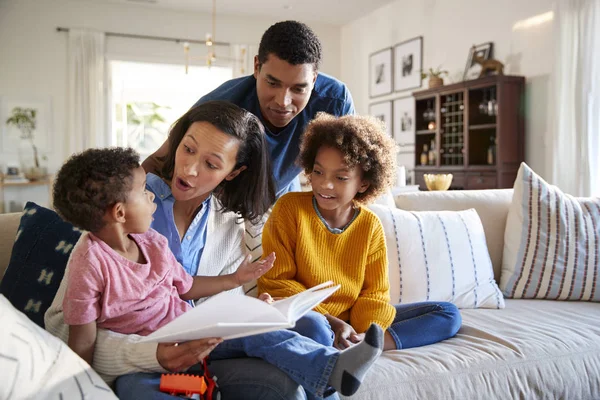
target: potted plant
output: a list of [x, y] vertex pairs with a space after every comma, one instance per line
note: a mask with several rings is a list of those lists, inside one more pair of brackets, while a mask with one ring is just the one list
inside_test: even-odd
[[433, 88], [443, 86], [444, 82], [442, 76], [443, 74], [448, 75], [448, 70], [442, 70], [440, 66], [435, 69], [431, 68], [426, 72], [423, 71], [421, 75], [422, 79], [429, 78], [428, 85], [429, 88]]
[[[45, 169], [41, 167], [38, 154], [38, 150], [34, 142], [34, 133], [36, 126], [36, 117], [37, 109], [16, 107], [12, 109], [11, 116], [6, 121], [6, 125], [9, 126], [14, 125], [21, 133], [20, 139], [23, 140], [28, 141], [33, 152], [33, 166], [29, 165], [22, 165], [23, 171], [26, 177], [31, 180], [42, 179], [46, 174]], [[26, 164], [25, 160], [21, 160], [22, 164]]]

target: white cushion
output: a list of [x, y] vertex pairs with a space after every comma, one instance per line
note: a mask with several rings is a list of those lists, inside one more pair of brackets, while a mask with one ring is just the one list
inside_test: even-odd
[[392, 303], [410, 303], [424, 301], [449, 301], [461, 308], [504, 308], [503, 298], [494, 280], [492, 266], [481, 221], [474, 209], [462, 211], [411, 212], [372, 204], [371, 208], [381, 220], [384, 228], [390, 274], [390, 291]]
[[558, 187], [548, 184], [524, 163], [520, 167], [514, 187], [513, 199], [508, 215], [505, 234], [501, 287], [506, 297], [515, 298], [536, 298], [558, 300], [584, 300], [600, 301], [600, 292], [598, 275], [600, 260], [600, 198], [576, 198], [564, 193]]
[[396, 206], [400, 209], [414, 211], [459, 211], [474, 208], [477, 212], [482, 222], [493, 267], [496, 281], [500, 281], [505, 226], [509, 207], [511, 203], [513, 189], [492, 189], [490, 190], [462, 190], [440, 191], [424, 191], [413, 193], [403, 193], [395, 197]]
[[22, 313], [14, 308], [4, 296], [0, 295], [0, 382], [0, 399], [23, 399], [27, 398], [46, 399], [118, 399], [112, 391], [89, 365], [69, 348], [65, 343], [39, 327], [31, 321]]

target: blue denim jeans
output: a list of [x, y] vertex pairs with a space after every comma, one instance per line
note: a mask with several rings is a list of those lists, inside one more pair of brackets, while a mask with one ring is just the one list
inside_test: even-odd
[[[240, 398], [251, 399], [288, 399], [303, 398], [301, 389], [289, 382], [289, 377], [313, 397], [320, 398], [329, 393], [328, 381], [339, 354], [336, 349], [322, 345], [308, 338], [290, 330], [281, 330], [263, 334], [225, 341], [215, 348], [209, 356], [211, 372], [218, 377], [218, 383], [222, 391], [224, 400]], [[171, 397], [158, 391], [160, 374], [135, 373], [120, 377], [116, 383], [116, 391], [119, 399], [135, 399], [139, 398], [166, 399]], [[251, 362], [246, 357], [254, 357], [263, 359], [271, 365], [252, 360], [254, 364], [249, 369], [240, 364]]]
[[[418, 347], [435, 343], [453, 337], [460, 328], [462, 320], [459, 310], [454, 304], [446, 302], [421, 302], [411, 304], [395, 305], [396, 315], [388, 330], [395, 342], [398, 349], [404, 349]], [[297, 326], [298, 333], [313, 339], [324, 345], [329, 346], [333, 344], [333, 333], [326, 319], [323, 317], [324, 323], [312, 315], [309, 321]]]

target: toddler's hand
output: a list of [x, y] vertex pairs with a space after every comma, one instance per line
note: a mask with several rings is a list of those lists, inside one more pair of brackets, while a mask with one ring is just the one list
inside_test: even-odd
[[269, 304], [271, 304], [275, 301], [269, 293], [261, 293], [263, 294], [259, 295], [258, 299], [263, 301]]
[[251, 257], [250, 255], [245, 259], [237, 270], [234, 274], [235, 280], [240, 286], [250, 282], [257, 279], [273, 267], [273, 264], [275, 260], [275, 253], [273, 252], [265, 258], [257, 261], [253, 263], [250, 263]]

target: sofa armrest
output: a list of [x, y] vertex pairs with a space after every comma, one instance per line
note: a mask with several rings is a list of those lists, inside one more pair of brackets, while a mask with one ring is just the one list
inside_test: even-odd
[[9, 263], [13, 245], [15, 240], [15, 236], [20, 222], [21, 213], [11, 213], [7, 214], [0, 214], [0, 282], [1, 282]]

